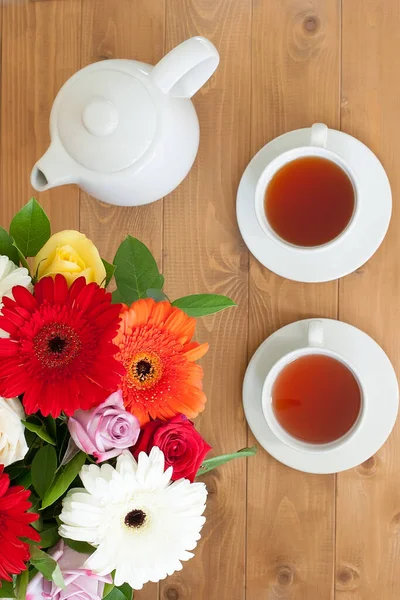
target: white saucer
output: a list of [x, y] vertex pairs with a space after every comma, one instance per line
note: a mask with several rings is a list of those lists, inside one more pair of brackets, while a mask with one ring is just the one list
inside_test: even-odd
[[288, 245], [281, 244], [264, 233], [257, 219], [254, 206], [256, 184], [262, 172], [268, 163], [282, 153], [296, 147], [309, 145], [311, 128], [305, 128], [292, 131], [272, 140], [255, 155], [247, 167], [240, 182], [237, 195], [237, 219], [242, 236], [251, 253], [266, 267], [285, 278], [303, 282], [321, 282], [333, 280], [344, 276], [356, 270], [374, 254], [384, 239], [391, 218], [392, 202], [390, 185], [383, 166], [369, 148], [353, 137], [339, 131], [329, 129], [326, 148], [338, 154], [350, 165], [359, 185], [360, 212], [359, 217], [351, 235], [345, 236], [331, 247], [327, 246], [323, 252], [314, 253], [296, 250]]
[[299, 451], [287, 446], [276, 437], [268, 426], [263, 414], [261, 400], [263, 383], [267, 374], [276, 361], [288, 352], [307, 345], [309, 323], [312, 319], [291, 323], [277, 331], [264, 341], [252, 357], [247, 369], [243, 386], [243, 400], [245, 413], [248, 424], [254, 436], [267, 452], [285, 465], [304, 472], [324, 474], [337, 472], [352, 468], [360, 464], [377, 452], [387, 439], [394, 425], [397, 416], [399, 391], [395, 372], [389, 359], [380, 346], [369, 336], [357, 328], [336, 320], [322, 319], [324, 330], [324, 346], [340, 354], [351, 362], [362, 381], [366, 394], [365, 416], [361, 426], [343, 446], [330, 449], [320, 453]]

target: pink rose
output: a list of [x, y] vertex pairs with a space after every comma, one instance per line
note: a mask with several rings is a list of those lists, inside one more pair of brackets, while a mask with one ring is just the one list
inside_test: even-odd
[[28, 585], [26, 595], [26, 600], [44, 600], [42, 599], [64, 600], [74, 597], [75, 600], [101, 600], [103, 596], [104, 584], [113, 582], [111, 575], [104, 576], [100, 576], [85, 568], [84, 564], [89, 557], [88, 555], [76, 552], [64, 544], [62, 539], [50, 550], [49, 554], [58, 564], [64, 579], [66, 587], [62, 590], [53, 583], [44, 578], [40, 572], [35, 575]]
[[135, 444], [140, 432], [140, 425], [137, 418], [125, 410], [122, 397], [122, 392], [119, 390], [108, 397], [102, 404], [88, 411], [77, 410], [68, 422], [68, 428], [72, 438], [78, 447], [87, 454], [91, 454], [97, 459], [97, 463], [103, 462], [119, 455], [124, 450]]

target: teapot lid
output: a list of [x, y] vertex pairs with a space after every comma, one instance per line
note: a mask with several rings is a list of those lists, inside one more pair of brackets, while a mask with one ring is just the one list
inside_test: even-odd
[[67, 152], [79, 163], [86, 168], [100, 172], [116, 172], [129, 167], [142, 156], [149, 147], [155, 135], [156, 127], [156, 111], [154, 101], [143, 83], [128, 73], [115, 69], [105, 68], [89, 69], [80, 72], [67, 83], [60, 93], [58, 113], [56, 119], [59, 137]]

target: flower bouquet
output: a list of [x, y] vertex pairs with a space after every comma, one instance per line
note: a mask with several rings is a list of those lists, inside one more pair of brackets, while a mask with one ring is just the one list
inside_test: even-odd
[[[215, 295], [193, 295], [170, 302], [162, 290], [164, 281], [149, 250], [139, 241], [129, 236], [120, 244], [112, 265], [101, 258], [94, 244], [78, 231], [64, 231], [51, 236], [49, 219], [34, 198], [11, 221], [10, 232], [0, 229], [0, 597], [35, 600], [57, 597], [130, 599], [133, 589], [140, 589], [148, 581], [156, 582], [182, 568], [181, 562], [191, 558], [205, 520], [206, 486], [195, 478], [233, 458], [254, 455], [255, 449], [247, 448], [230, 455], [205, 459], [211, 447], [196, 430], [192, 420], [205, 408], [206, 397], [202, 389], [203, 369], [195, 362], [207, 352], [208, 344], [194, 341], [195, 318], [235, 305], [229, 298]], [[114, 281], [112, 293], [105, 290]]]

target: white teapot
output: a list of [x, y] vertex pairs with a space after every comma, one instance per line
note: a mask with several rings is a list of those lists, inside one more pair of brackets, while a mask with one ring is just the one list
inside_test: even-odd
[[211, 76], [219, 64], [219, 54], [211, 42], [202, 37], [193, 37], [183, 42], [163, 58], [155, 67], [138, 61], [117, 59], [98, 62], [84, 68], [72, 76], [59, 91], [52, 108], [50, 122], [51, 144], [44, 156], [36, 163], [31, 174], [31, 185], [39, 192], [58, 186], [74, 183], [96, 198], [110, 204], [129, 206], [147, 204], [165, 196], [181, 183], [189, 171], [195, 159], [199, 143], [199, 125], [196, 112], [190, 99]]

